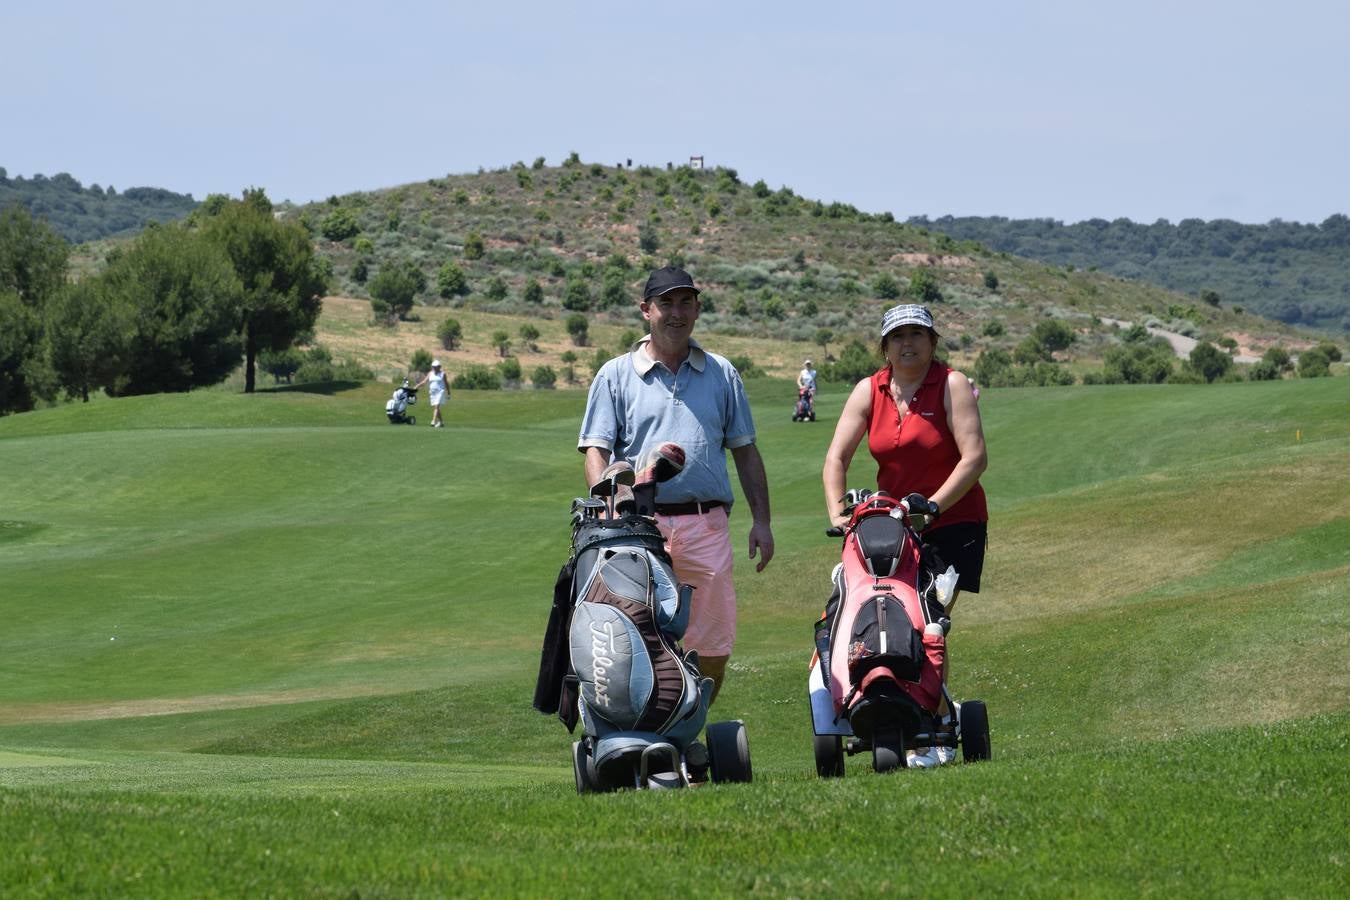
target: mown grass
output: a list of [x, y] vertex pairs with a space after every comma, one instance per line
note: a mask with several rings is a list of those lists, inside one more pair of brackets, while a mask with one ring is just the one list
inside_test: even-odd
[[[768, 380], [751, 386], [774, 497], [775, 562], [760, 576], [744, 557], [744, 507], [733, 515], [743, 622], [732, 674], [714, 716], [747, 721], [756, 782], [678, 794], [574, 797], [564, 729], [528, 708], [553, 578], [567, 551], [566, 504], [581, 486], [574, 440], [583, 398], [575, 393], [455, 394], [444, 431], [383, 425], [381, 388], [111, 400], [0, 419], [0, 846], [4, 893], [515, 895], [670, 893], [820, 896], [835, 893], [1344, 894], [1346, 756], [1350, 717], [1347, 621], [1350, 428], [1341, 380], [1244, 385], [985, 392], [981, 399], [993, 464], [985, 479], [994, 513], [984, 592], [962, 598], [953, 635], [953, 691], [990, 703], [995, 762], [879, 778], [857, 757], [842, 784], [814, 779], [804, 684], [811, 621], [821, 606], [838, 543], [823, 538], [818, 466], [843, 394], [824, 392], [816, 425], [790, 423], [791, 388]], [[861, 461], [852, 482], [873, 476]]]

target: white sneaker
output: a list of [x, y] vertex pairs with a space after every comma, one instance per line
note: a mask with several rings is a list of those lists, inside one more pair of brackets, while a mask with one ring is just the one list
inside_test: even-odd
[[941, 764], [935, 747], [928, 747], [921, 750], [910, 750], [906, 752], [906, 765], [911, 768], [926, 768], [935, 767]]
[[935, 751], [939, 765], [945, 765], [954, 762], [956, 758], [956, 753], [955, 748], [944, 746], [939, 746], [932, 749]]

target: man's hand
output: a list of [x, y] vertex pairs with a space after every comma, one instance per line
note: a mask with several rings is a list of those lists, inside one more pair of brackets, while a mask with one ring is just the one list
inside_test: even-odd
[[749, 534], [749, 558], [754, 559], [758, 550], [760, 558], [756, 568], [756, 572], [762, 572], [771, 560], [774, 554], [774, 541], [771, 529], [768, 524], [761, 524], [756, 522], [752, 524]]

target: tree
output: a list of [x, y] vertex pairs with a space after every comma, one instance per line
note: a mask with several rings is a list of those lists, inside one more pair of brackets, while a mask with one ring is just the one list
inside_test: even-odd
[[1188, 367], [1207, 382], [1211, 383], [1227, 374], [1234, 364], [1231, 357], [1210, 343], [1201, 340], [1192, 350], [1189, 356]]
[[323, 260], [315, 255], [309, 236], [297, 223], [285, 223], [274, 218], [272, 205], [262, 190], [248, 190], [241, 201], [231, 201], [204, 222], [203, 233], [226, 251], [244, 290], [240, 326], [243, 340], [246, 394], [255, 390], [255, 363], [260, 351], [281, 350], [292, 345], [298, 335], [311, 331], [318, 318], [328, 286]]
[[540, 331], [536, 327], [528, 323], [520, 326], [518, 333], [522, 341], [524, 349], [529, 352], [538, 352], [537, 342], [540, 336]]
[[494, 301], [500, 301], [505, 299], [508, 295], [508, 287], [506, 282], [501, 276], [497, 275], [492, 277], [489, 281], [484, 293], [490, 299]]
[[221, 382], [243, 359], [243, 337], [240, 327], [245, 307], [244, 288], [225, 249], [203, 233], [175, 225], [153, 227], [141, 233], [130, 247], [111, 260], [100, 281], [111, 303], [125, 306], [131, 328], [123, 368], [110, 392], [119, 396], [181, 391]]
[[986, 288], [991, 291], [997, 291], [1000, 283], [996, 274], [990, 270], [983, 273], [983, 282]]
[[565, 327], [575, 346], [582, 347], [586, 346], [588, 341], [588, 322], [585, 316], [580, 313], [574, 313], [566, 318]]
[[424, 349], [419, 348], [414, 353], [409, 362], [409, 372], [428, 372], [431, 370], [433, 359], [432, 355]]
[[467, 295], [470, 291], [470, 286], [465, 272], [455, 262], [448, 261], [440, 267], [437, 273], [437, 289], [440, 297], [448, 299], [458, 296]]
[[828, 344], [834, 341], [835, 335], [831, 329], [825, 328], [818, 328], [814, 335], [814, 342], [821, 347], [821, 351], [822, 361], [829, 358], [828, 349]]
[[46, 223], [36, 219], [23, 207], [15, 206], [0, 211], [0, 415], [31, 410], [39, 400], [54, 397], [54, 382], [43, 351], [45, 305], [64, 285], [69, 247]]
[[1039, 322], [1034, 326], [1032, 334], [1035, 339], [1047, 352], [1051, 353], [1067, 349], [1074, 341], [1076, 336], [1072, 328], [1062, 321], [1055, 319], [1047, 319]]
[[68, 395], [88, 402], [91, 393], [105, 387], [115, 388], [130, 340], [132, 325], [127, 308], [111, 301], [98, 278], [89, 278], [67, 286], [48, 300], [45, 311], [46, 334], [51, 364], [57, 383]]
[[391, 324], [405, 317], [411, 309], [417, 294], [426, 287], [425, 277], [415, 264], [407, 260], [388, 264], [382, 267], [375, 277], [371, 279], [368, 286], [373, 310]]
[[443, 348], [449, 351], [455, 350], [462, 340], [463, 331], [460, 322], [453, 318], [446, 318], [437, 329], [437, 336]]
[[1216, 291], [1209, 289], [1200, 290], [1200, 300], [1208, 305], [1212, 307], [1219, 307], [1221, 300], [1220, 296]]
[[509, 355], [511, 344], [511, 339], [509, 333], [505, 331], [495, 331], [492, 336], [492, 344], [498, 351], [500, 356], [504, 358]]
[[573, 351], [567, 350], [560, 355], [560, 359], [564, 366], [564, 377], [569, 384], [576, 382], [575, 365], [578, 360], [577, 354]]

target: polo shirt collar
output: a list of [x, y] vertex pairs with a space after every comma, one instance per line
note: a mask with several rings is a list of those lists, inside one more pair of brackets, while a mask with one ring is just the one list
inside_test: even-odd
[[[631, 356], [633, 368], [640, 377], [645, 377], [658, 363], [646, 350], [652, 336], [648, 335], [643, 336], [638, 342]], [[686, 361], [696, 371], [701, 373], [704, 369], [706, 364], [706, 353], [695, 340], [690, 338], [690, 351]]]

